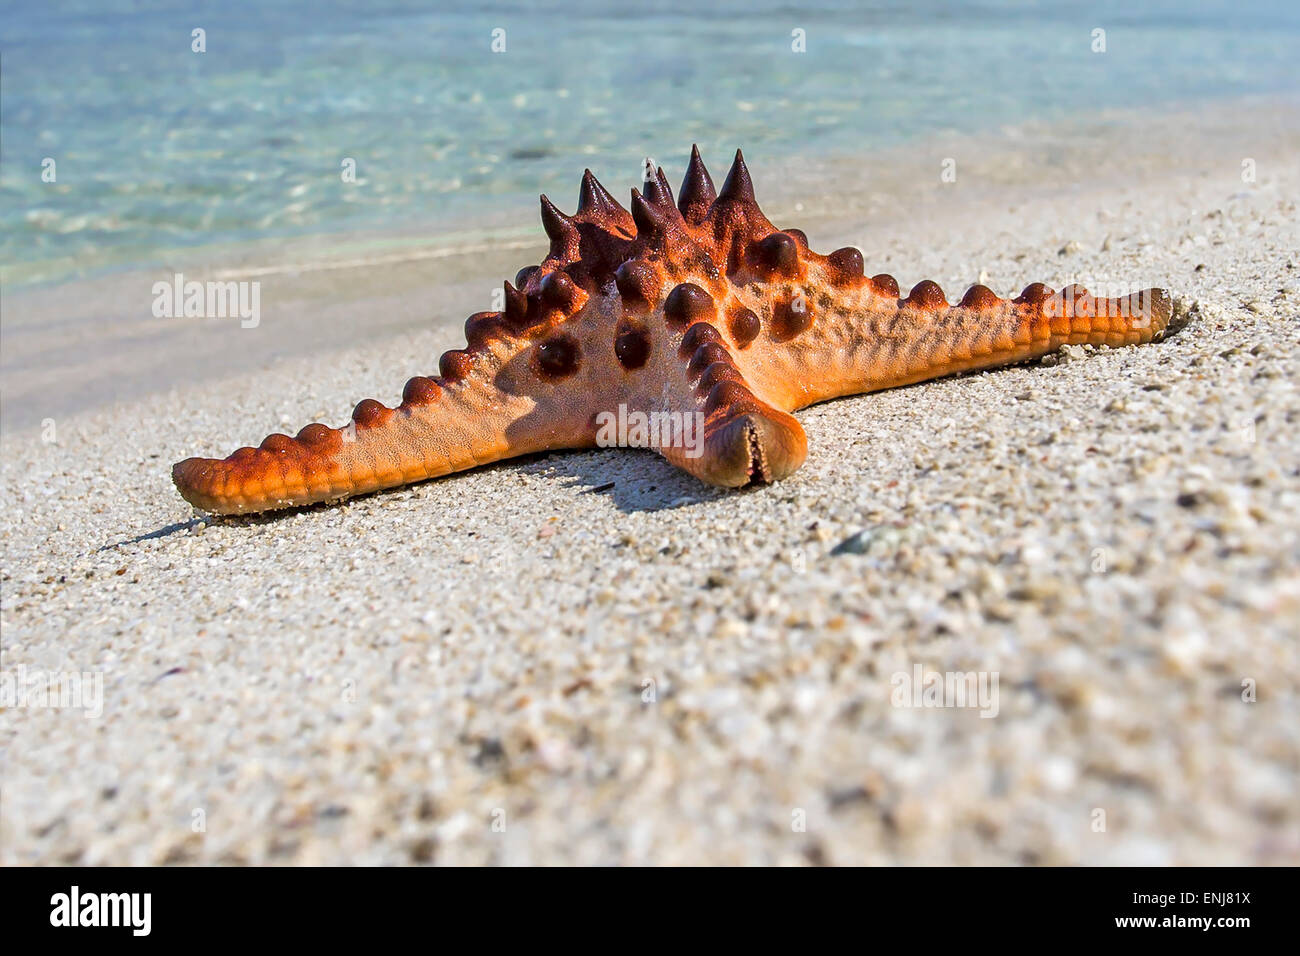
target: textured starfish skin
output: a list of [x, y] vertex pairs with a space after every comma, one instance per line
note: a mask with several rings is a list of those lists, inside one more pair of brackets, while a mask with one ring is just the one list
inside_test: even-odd
[[1010, 301], [977, 284], [955, 305], [930, 281], [919, 282], [905, 298], [890, 275], [864, 276], [862, 256], [852, 247], [816, 255], [799, 229], [777, 230], [760, 211], [740, 152], [718, 193], [695, 149], [676, 203], [662, 169], [652, 170], [627, 211], [586, 171], [576, 215], [566, 217], [542, 196], [542, 221], [552, 245], [545, 260], [505, 284], [505, 311], [475, 314], [466, 323], [467, 348], [443, 354], [437, 377], [410, 379], [397, 409], [369, 399], [357, 405], [349, 427], [306, 426], [294, 439], [277, 433], [222, 460], [190, 458], [173, 466], [173, 479], [183, 498], [203, 510], [218, 514], [260, 512], [332, 500], [403, 485], [527, 453], [595, 446], [599, 415], [624, 407], [642, 412], [703, 413], [703, 453], [692, 455], [678, 443], [656, 447], [668, 460], [709, 484], [734, 487], [786, 478], [804, 462], [808, 439], [791, 412], [823, 400], [1033, 359], [1067, 344], [1132, 345], [1161, 338], [1171, 317], [1168, 293], [1154, 288], [1122, 299], [1095, 299], [1079, 286], [1056, 292], [1036, 282]]

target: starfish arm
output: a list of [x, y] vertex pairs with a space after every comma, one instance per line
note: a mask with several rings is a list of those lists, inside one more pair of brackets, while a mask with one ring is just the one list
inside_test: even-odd
[[[335, 500], [402, 485], [532, 452], [590, 444], [580, 430], [564, 427], [563, 399], [543, 383], [515, 391], [496, 383], [491, 352], [479, 355], [457, 350], [443, 359], [444, 374], [436, 378], [416, 377], [406, 384], [401, 405], [391, 409], [370, 398], [358, 404], [348, 425], [338, 429], [319, 424], [308, 425], [293, 438], [278, 433], [267, 437], [258, 448], [242, 448], [223, 460], [192, 458], [173, 466], [173, 479], [183, 498], [202, 510], [219, 514], [258, 512]], [[462, 377], [453, 369], [458, 365], [470, 365]]]
[[[294, 438], [272, 434], [257, 448], [242, 448], [224, 460], [191, 458], [173, 466], [173, 480], [184, 499], [204, 510], [220, 514], [260, 512], [340, 499], [423, 480], [528, 453], [590, 446], [594, 441], [593, 415], [612, 398], [601, 351], [613, 351], [609, 296], [601, 292], [591, 270], [603, 277], [625, 258], [632, 218], [588, 172], [583, 177], [578, 214], [568, 218], [542, 195], [542, 222], [552, 246], [544, 263], [521, 270], [514, 284], [504, 283], [504, 311], [473, 314], [464, 325], [468, 348], [444, 353], [437, 378], [416, 377], [406, 384], [401, 405], [390, 409], [371, 399], [357, 405], [350, 423], [340, 430], [312, 423]], [[565, 267], [578, 262], [590, 266], [571, 275]]]
[[648, 423], [646, 443], [673, 464], [710, 485], [733, 487], [785, 478], [803, 463], [807, 449], [806, 435], [796, 419], [758, 396], [745, 378], [723, 333], [710, 321], [696, 321], [682, 334], [669, 321], [658, 326], [664, 333], [652, 339], [650, 358], [644, 370], [634, 376], [627, 394], [627, 412], [621, 417], [636, 424]]
[[506, 283], [506, 311], [475, 314], [466, 323], [467, 348], [444, 353], [437, 378], [413, 377], [405, 386], [402, 404], [391, 409], [370, 398], [358, 404], [348, 425], [337, 430], [318, 423], [306, 426], [295, 438], [271, 434], [258, 448], [242, 448], [224, 460], [192, 458], [173, 466], [173, 479], [183, 498], [203, 510], [219, 514], [258, 512], [340, 499], [418, 481], [525, 454], [548, 450], [591, 446], [594, 434], [590, 422], [602, 393], [599, 362], [583, 361], [584, 348], [590, 354], [593, 346], [585, 340], [602, 326], [597, 303], [562, 273], [553, 279], [538, 278], [528, 295]]
[[[751, 364], [741, 363], [761, 393], [780, 408], [791, 411], [831, 398], [874, 391], [959, 373], [1013, 364], [1049, 353], [1066, 344], [1125, 345], [1145, 343], [1162, 338], [1172, 315], [1171, 299], [1164, 289], [1150, 289], [1120, 298], [1096, 298], [1077, 285], [1056, 293], [1042, 284], [1029, 285], [1015, 300], [1001, 299], [983, 285], [973, 285], [958, 304], [950, 305], [936, 282], [922, 281], [904, 298], [890, 275], [863, 277], [861, 254], [849, 247], [822, 257], [809, 251], [801, 232], [773, 233], [758, 245], [752, 268], [756, 282], [739, 284], [746, 309], [761, 318]], [[784, 262], [770, 254], [774, 247], [786, 258]]]

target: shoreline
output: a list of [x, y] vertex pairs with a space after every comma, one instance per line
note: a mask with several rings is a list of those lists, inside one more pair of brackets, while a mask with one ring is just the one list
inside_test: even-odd
[[[461, 212], [447, 217], [429, 213], [417, 218], [405, 218], [389, 227], [366, 223], [273, 237], [256, 237], [210, 243], [186, 244], [153, 254], [143, 254], [140, 261], [106, 265], [85, 275], [70, 274], [17, 281], [5, 272], [15, 266], [0, 267], [11, 292], [18, 294], [110, 279], [116, 275], [139, 273], [154, 274], [175, 260], [194, 270], [235, 274], [270, 269], [287, 272], [336, 268], [338, 256], [329, 246], [344, 246], [343, 257], [357, 257], [362, 249], [389, 246], [407, 247], [412, 258], [454, 255], [459, 244], [478, 250], [521, 247], [535, 231], [535, 223], [519, 220], [516, 209], [533, 206], [532, 195], [502, 196], [471, 214]], [[764, 158], [772, 172], [797, 173], [807, 162], [832, 166], [891, 156], [903, 159], [932, 152], [937, 143], [1006, 144], [1070, 133], [1074, 120], [1038, 116], [1015, 125], [1001, 124], [1000, 139], [958, 130], [919, 132], [898, 141], [879, 143], [866, 150], [848, 152], [838, 147]], [[1149, 123], [1151, 116], [1197, 122], [1237, 119], [1243, 111], [1256, 117], [1269, 112], [1300, 109], [1300, 96], [1282, 91], [1235, 96], [1225, 95], [1202, 101], [1172, 100], [1132, 109], [1096, 111], [1083, 116], [1084, 127], [1111, 136], [1115, 127], [1133, 128]], [[663, 143], [657, 161], [675, 182], [680, 176], [688, 150]], [[798, 190], [777, 180], [777, 198], [799, 201]], [[712, 166], [725, 167], [731, 156], [719, 154], [709, 160]], [[449, 232], [461, 238], [448, 243], [428, 238]], [[614, 182], [607, 170], [597, 169], [597, 174]], [[565, 192], [553, 197], [564, 208]], [[299, 250], [285, 258], [280, 249]], [[615, 194], [625, 202], [625, 188]]]
[[[166, 269], [137, 269], [7, 292], [3, 323], [0, 327], [6, 395], [0, 426], [12, 430], [197, 383], [219, 381], [280, 360], [314, 354], [327, 361], [362, 341], [383, 340], [429, 327], [448, 332], [430, 358], [458, 344], [457, 332], [469, 313], [490, 309], [501, 282], [545, 254], [545, 239], [534, 207], [496, 211], [497, 231], [448, 242], [420, 239], [413, 225], [391, 233], [319, 234], [287, 242], [262, 240], [208, 250], [182, 251]], [[1042, 199], [1074, 190], [1085, 208], [1090, 198], [1171, 175], [1193, 178], [1232, 158], [1222, 144], [1247, 134], [1264, 151], [1261, 176], [1268, 176], [1269, 157], [1300, 149], [1298, 128], [1273, 127], [1262, 144], [1254, 131], [1268, 128], [1275, 110], [1293, 99], [1253, 97], [1193, 113], [1183, 109], [1157, 117], [1097, 115], [1067, 126], [1028, 124], [979, 139], [947, 134], [884, 149], [865, 157], [794, 157], [771, 163], [749, 158], [763, 207], [778, 226], [803, 228], [817, 249], [852, 243], [863, 249], [870, 271], [899, 271], [906, 285], [927, 277], [947, 285], [978, 282], [985, 264], [974, 262], [959, 276], [921, 276], [888, 255], [891, 244], [929, 233], [938, 237]], [[152, 284], [178, 274], [200, 281], [258, 281], [264, 318], [252, 335], [225, 319], [156, 319], [150, 312]], [[1188, 128], [1194, 118], [1200, 139], [1191, 158], [1162, 147]], [[940, 163], [954, 161], [956, 182], [940, 182]], [[720, 182], [730, 157], [712, 157], [712, 173]], [[97, 361], [111, 353], [121, 367], [107, 373]], [[675, 183], [686, 156], [672, 156], [670, 178]], [[1124, 162], [1116, 161], [1111, 144], [1128, 140]], [[1008, 275], [998, 293], [1014, 292]], [[620, 196], [628, 184], [606, 183]], [[560, 197], [561, 208], [571, 208], [571, 197]]]

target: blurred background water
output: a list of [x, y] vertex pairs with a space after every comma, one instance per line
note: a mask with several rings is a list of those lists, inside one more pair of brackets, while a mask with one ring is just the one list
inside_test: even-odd
[[[349, 230], [484, 224], [505, 201], [548, 190], [570, 205], [582, 167], [615, 172], [611, 189], [635, 181], [643, 154], [681, 161], [693, 141], [717, 164], [740, 144], [753, 156], [852, 153], [931, 133], [1066, 118], [1073, 113], [1293, 90], [1299, 85], [1300, 5], [1293, 0], [1185, 3], [1180, 0], [1081, 0], [1036, 4], [997, 0], [957, 5], [926, 0], [857, 3], [774, 0], [489, 3], [478, 8], [403, 0], [183, 3], [166, 0], [87, 0], [61, 4], [0, 4], [0, 251], [8, 284], [58, 279], [117, 267], [158, 263], [180, 248]], [[57, 162], [57, 182], [42, 182], [42, 160]], [[206, 53], [191, 51], [193, 29], [205, 30]], [[341, 180], [344, 158], [356, 161], [356, 183]], [[493, 30], [504, 29], [505, 53], [493, 53]], [[1106, 53], [1093, 53], [1096, 29], [1105, 29]], [[804, 30], [806, 53], [793, 52], [795, 30]]]

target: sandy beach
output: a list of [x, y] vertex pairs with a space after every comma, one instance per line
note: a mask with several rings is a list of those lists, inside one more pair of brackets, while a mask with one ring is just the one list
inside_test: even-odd
[[[538, 455], [355, 501], [268, 517], [217, 520], [195, 513], [172, 489], [170, 464], [192, 455], [216, 455], [316, 420], [339, 424], [363, 396], [395, 404], [408, 377], [427, 373], [501, 281], [541, 254], [541, 229], [466, 252], [417, 241], [250, 249], [232, 260], [177, 262], [189, 275], [260, 275], [263, 321], [153, 319], [146, 272], [5, 293], [0, 619], [4, 673], [100, 675], [99, 707], [5, 706], [0, 724], [0, 863], [543, 864], [1300, 864], [1300, 394], [1295, 390], [1300, 343], [1300, 128], [1294, 103], [1254, 103], [1152, 117], [1103, 117], [774, 168], [747, 152], [761, 204], [778, 226], [803, 228], [818, 251], [858, 244], [871, 272], [938, 281], [952, 299], [977, 280], [1008, 296], [1029, 283], [1169, 288], [1183, 328], [1161, 344], [1116, 350], [1069, 347], [1037, 363], [828, 403], [799, 413], [810, 443], [807, 465], [787, 482], [737, 493], [703, 486], [646, 451]], [[910, 688], [930, 674], [978, 673], [996, 692], [980, 706], [930, 707]], [[675, 183], [690, 143], [664, 143], [661, 159]], [[956, 182], [940, 181], [944, 159], [956, 159]]]

